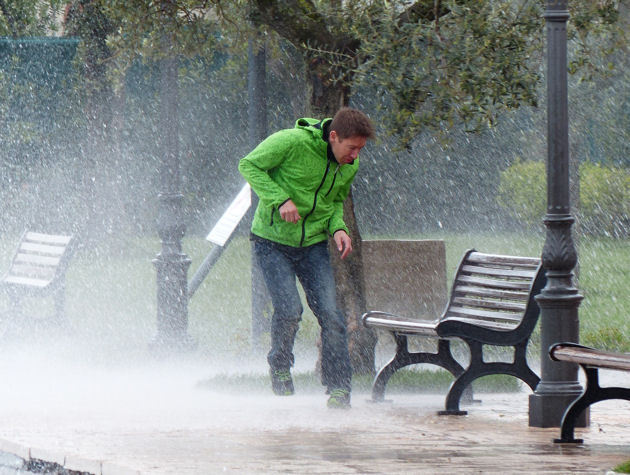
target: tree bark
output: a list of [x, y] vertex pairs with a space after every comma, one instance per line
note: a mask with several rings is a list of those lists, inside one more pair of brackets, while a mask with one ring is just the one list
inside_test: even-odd
[[[352, 367], [355, 374], [370, 374], [374, 373], [376, 336], [374, 331], [363, 327], [360, 320], [361, 316], [366, 310], [365, 285], [362, 254], [361, 237], [354, 209], [352, 191], [344, 203], [344, 220], [349, 229], [352, 242], [353, 252], [342, 261], [333, 240], [329, 241], [331, 260], [336, 280], [338, 305], [346, 318], [348, 333], [348, 343]], [[350, 89], [346, 86], [335, 81], [333, 67], [322, 58], [314, 57], [308, 63], [308, 77], [311, 88], [311, 112], [313, 117], [332, 117], [338, 109], [348, 104]]]
[[342, 261], [339, 257], [339, 253], [331, 239], [330, 246], [333, 266], [337, 287], [337, 297], [338, 303], [346, 317], [349, 339], [348, 343], [352, 367], [355, 374], [373, 374], [375, 365], [375, 357], [376, 335], [373, 330], [363, 327], [361, 320], [361, 316], [366, 310], [364, 269], [362, 255], [362, 240], [356, 220], [352, 192], [344, 204], [344, 219], [350, 231], [350, 236], [352, 240], [353, 252]]

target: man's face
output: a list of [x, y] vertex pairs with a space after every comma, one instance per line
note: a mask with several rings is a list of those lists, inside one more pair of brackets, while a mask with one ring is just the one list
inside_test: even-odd
[[329, 139], [333, 154], [340, 165], [349, 164], [353, 162], [357, 158], [360, 151], [365, 145], [367, 140], [365, 137], [358, 136], [354, 136], [343, 139], [340, 139], [335, 130], [330, 132]]

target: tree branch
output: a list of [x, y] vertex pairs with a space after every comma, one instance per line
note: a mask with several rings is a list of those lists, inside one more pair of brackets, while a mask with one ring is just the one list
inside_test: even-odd
[[399, 17], [400, 24], [412, 22], [415, 23], [421, 20], [430, 21], [434, 21], [435, 19], [448, 13], [448, 9], [442, 6], [442, 2], [435, 2], [435, 0], [418, 0], [402, 13]]
[[5, 18], [7, 23], [7, 26], [11, 34], [11, 36], [17, 36], [17, 34], [15, 30], [15, 22], [4, 0], [0, 0], [0, 10]]
[[318, 47], [332, 51], [347, 52], [355, 52], [360, 43], [357, 38], [330, 31], [328, 23], [311, 0], [252, 0], [258, 11], [256, 20], [267, 25], [272, 28], [279, 34], [296, 45], [314, 44]]

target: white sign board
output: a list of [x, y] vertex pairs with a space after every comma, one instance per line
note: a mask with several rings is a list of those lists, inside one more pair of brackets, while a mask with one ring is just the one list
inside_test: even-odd
[[205, 239], [223, 247], [251, 205], [251, 193], [249, 184], [245, 184], [239, 193], [210, 232]]

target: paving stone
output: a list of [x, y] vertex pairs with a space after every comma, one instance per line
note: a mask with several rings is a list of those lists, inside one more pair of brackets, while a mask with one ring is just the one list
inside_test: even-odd
[[[517, 393], [475, 394], [483, 403], [466, 406], [467, 416], [437, 416], [437, 411], [443, 408], [444, 394], [386, 394], [391, 403], [379, 404], [369, 403], [369, 393], [354, 392], [352, 410], [340, 411], [326, 409], [326, 396], [323, 392], [305, 392], [296, 384], [296, 395], [284, 399], [273, 396], [270, 389], [210, 390], [197, 386], [209, 373], [208, 368], [158, 364], [151, 366], [111, 370], [76, 368], [37, 373], [38, 385], [28, 388], [28, 383], [35, 378], [33, 369], [21, 384], [4, 388], [0, 395], [0, 441], [0, 449], [13, 448], [16, 454], [30, 450], [31, 457], [95, 473], [100, 462], [102, 475], [192, 475], [218, 473], [378, 473], [397, 474], [474, 473], [563, 474], [572, 473], [603, 474], [630, 458], [630, 409], [625, 401], [605, 401], [592, 406], [590, 428], [576, 430], [576, 436], [584, 438], [584, 445], [572, 446], [553, 444], [560, 430], [528, 427], [528, 389]], [[602, 382], [619, 381], [619, 375], [603, 375]]]

